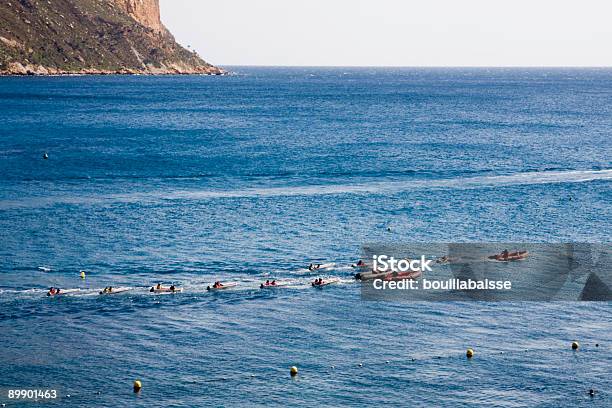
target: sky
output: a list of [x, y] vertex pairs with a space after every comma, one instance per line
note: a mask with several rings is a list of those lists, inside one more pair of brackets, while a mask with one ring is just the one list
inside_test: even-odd
[[612, 1], [605, 0], [308, 0], [161, 0], [162, 20], [182, 45], [193, 47], [206, 61], [219, 65], [311, 66], [612, 66]]

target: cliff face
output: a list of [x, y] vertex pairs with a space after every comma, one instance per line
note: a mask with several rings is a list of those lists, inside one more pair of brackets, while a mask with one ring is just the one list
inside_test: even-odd
[[144, 26], [148, 27], [154, 30], [162, 32], [166, 30], [161, 21], [159, 2], [159, 0], [115, 0], [118, 6], [133, 18]]
[[159, 0], [3, 0], [0, 4], [0, 74], [105, 74], [109, 73], [144, 74], [223, 74], [222, 70], [205, 62], [195, 53], [180, 46], [161, 22]]

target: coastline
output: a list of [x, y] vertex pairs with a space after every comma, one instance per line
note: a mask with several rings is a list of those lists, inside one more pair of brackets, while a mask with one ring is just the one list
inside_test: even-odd
[[204, 67], [191, 67], [175, 65], [168, 67], [148, 67], [144, 69], [123, 68], [115, 69], [84, 68], [76, 70], [70, 70], [60, 69], [53, 67], [47, 67], [40, 65], [23, 65], [20, 63], [12, 63], [7, 70], [0, 70], [0, 77], [5, 77], [14, 76], [18, 77], [25, 76], [78, 76], [101, 75], [134, 75], [153, 76], [176, 75], [210, 75], [215, 76], [228, 75], [230, 72], [214, 66]]

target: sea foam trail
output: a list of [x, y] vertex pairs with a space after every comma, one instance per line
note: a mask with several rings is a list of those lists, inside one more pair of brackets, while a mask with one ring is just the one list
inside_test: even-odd
[[612, 180], [612, 168], [603, 170], [586, 170], [527, 172], [508, 175], [467, 177], [443, 179], [385, 181], [351, 184], [336, 184], [297, 186], [288, 186], [264, 188], [249, 188], [233, 190], [193, 190], [155, 191], [124, 194], [115, 194], [83, 197], [75, 196], [70, 197], [50, 196], [42, 198], [25, 197], [17, 200], [6, 200], [0, 202], [0, 208], [5, 209], [25, 207], [34, 208], [58, 204], [88, 204], [122, 202], [145, 202], [157, 200], [204, 200], [228, 198], [245, 198], [293, 196], [310, 196], [356, 194], [381, 194], [398, 193], [416, 190], [455, 189], [474, 189], [521, 185], [575, 183], [588, 182], [602, 180]]
[[371, 194], [408, 191], [416, 189], [448, 189], [485, 188], [503, 186], [538, 184], [569, 183], [575, 183], [599, 180], [612, 180], [612, 169], [589, 171], [530, 172], [508, 175], [426, 180], [410, 180], [377, 182], [354, 184], [322, 185], [277, 187], [261, 189], [246, 189], [230, 191], [178, 191], [168, 194], [163, 198], [170, 199], [190, 199], [260, 197], [291, 196], [329, 195], [344, 194], [360, 194], [367, 193]]

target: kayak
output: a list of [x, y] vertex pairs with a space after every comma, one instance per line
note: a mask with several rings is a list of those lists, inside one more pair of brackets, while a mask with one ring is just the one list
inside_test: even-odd
[[499, 254], [488, 256], [488, 259], [500, 262], [505, 262], [521, 260], [525, 259], [529, 255], [529, 251], [516, 251], [518, 252], [514, 252], [508, 253], [508, 256], [506, 257], [501, 254]]
[[207, 287], [207, 291], [213, 291], [229, 289], [234, 287], [238, 286], [238, 283], [234, 282], [230, 283], [226, 283], [219, 287], [215, 287], [209, 286]]
[[52, 293], [48, 291], [47, 294], [47, 296], [53, 297], [67, 295], [73, 293], [79, 292], [81, 290], [77, 289], [69, 289], [65, 290], [62, 289], [61, 288], [59, 293]]
[[152, 287], [150, 290], [151, 293], [173, 293], [182, 292], [183, 290], [183, 288], [175, 288], [173, 291], [171, 288], [167, 288], [163, 287], [159, 289]]
[[417, 271], [399, 272], [394, 272], [386, 274], [382, 279], [386, 281], [394, 281], [408, 279], [415, 279], [421, 276], [422, 272], [422, 271], [418, 270]]
[[262, 284], [260, 285], [260, 289], [270, 289], [281, 288], [289, 285], [286, 283], [277, 283], [273, 285], [271, 284]]
[[417, 270], [418, 271], [396, 272], [379, 272], [381, 271], [374, 272], [370, 272], [358, 273], [354, 275], [356, 280], [372, 280], [376, 279], [391, 280], [414, 279], [420, 277], [423, 271]]
[[309, 265], [308, 269], [312, 271], [315, 270], [330, 268], [334, 266], [336, 264], [334, 263], [328, 263], [324, 264], [313, 264]]
[[355, 279], [360, 280], [369, 280], [378, 279], [378, 278], [382, 279], [389, 273], [387, 272], [383, 272], [377, 271], [375, 272], [367, 272], [359, 273], [355, 274]]
[[110, 292], [108, 292], [100, 291], [99, 294], [102, 295], [111, 295], [123, 293], [128, 291], [132, 289], [128, 288], [112, 288], [114, 289]]
[[337, 278], [335, 278], [333, 279], [325, 280], [321, 283], [319, 283], [311, 282], [311, 286], [316, 287], [323, 287], [332, 284], [337, 283], [341, 280]]

